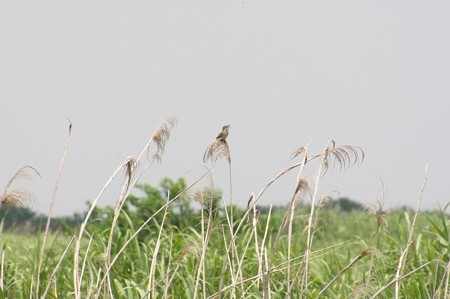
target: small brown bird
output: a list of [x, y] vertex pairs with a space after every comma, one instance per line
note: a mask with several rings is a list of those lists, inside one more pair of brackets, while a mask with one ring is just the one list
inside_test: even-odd
[[226, 141], [227, 136], [228, 136], [230, 125], [226, 125], [224, 126], [223, 126], [222, 130], [218, 135], [216, 138], [216, 140], [223, 142]]

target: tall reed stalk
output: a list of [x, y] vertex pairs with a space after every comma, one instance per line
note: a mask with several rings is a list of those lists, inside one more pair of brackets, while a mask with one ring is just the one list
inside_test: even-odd
[[[71, 138], [72, 127], [73, 125], [70, 119], [68, 119], [69, 122], [67, 139], [66, 140], [62, 158], [56, 180], [52, 196], [50, 207], [48, 214], [46, 226], [42, 243], [42, 245], [38, 263], [36, 285], [36, 292], [35, 294], [36, 298], [39, 298], [41, 270], [45, 252], [46, 244], [50, 227], [51, 220], [53, 213], [54, 205], [56, 201], [56, 196], [61, 178], [63, 169], [65, 164], [67, 153]], [[49, 290], [47, 289], [45, 293]]]
[[[123, 168], [125, 164], [121, 164], [113, 173], [93, 201], [81, 225], [78, 237], [76, 241], [76, 246], [74, 258], [74, 287], [76, 299], [81, 299], [81, 290], [82, 278], [79, 272], [79, 258], [82, 238], [86, 229], [87, 223], [99, 200], [102, 196], [113, 180], [120, 172]], [[160, 160], [164, 152], [166, 144], [170, 136], [170, 130], [176, 123], [176, 119], [170, 118], [165, 120], [160, 124], [144, 147], [135, 163], [139, 163], [145, 152], [149, 152], [150, 146], [153, 142], [156, 146], [155, 154], [152, 157], [151, 161]], [[129, 172], [128, 181], [128, 185], [131, 180], [131, 175]], [[131, 186], [127, 186], [128, 192], [129, 192]], [[122, 204], [120, 199], [118, 205]], [[147, 166], [151, 163], [147, 163], [146, 168]], [[108, 270], [105, 275], [108, 275]]]
[[425, 169], [425, 171], [421, 189], [414, 216], [411, 226], [406, 246], [399, 258], [397, 269], [395, 276], [395, 299], [399, 298], [400, 291], [401, 277], [403, 270], [405, 266], [407, 256], [409, 249], [412, 244], [412, 240], [416, 224], [416, 221], [419, 213], [424, 192], [427, 180], [428, 174], [428, 168], [429, 164], [427, 162]]

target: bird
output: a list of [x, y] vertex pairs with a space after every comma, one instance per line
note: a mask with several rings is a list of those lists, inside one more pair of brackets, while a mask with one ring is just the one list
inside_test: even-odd
[[230, 125], [226, 125], [222, 127], [222, 131], [217, 135], [216, 140], [221, 142], [225, 142], [227, 137], [228, 137], [228, 136]]

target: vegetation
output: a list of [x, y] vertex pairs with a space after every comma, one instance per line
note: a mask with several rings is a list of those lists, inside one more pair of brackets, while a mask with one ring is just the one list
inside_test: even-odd
[[[174, 121], [168, 120], [158, 127], [137, 158], [128, 157], [113, 174], [106, 186], [124, 170], [125, 178], [115, 206], [100, 208], [97, 204], [104, 191], [90, 201], [86, 212], [56, 226], [57, 221], [49, 213], [46, 226], [43, 220], [31, 225], [40, 229], [29, 234], [10, 233], [15, 226], [9, 219], [14, 215], [34, 221], [40, 217], [21, 206], [27, 199], [26, 193], [15, 192], [11, 184], [20, 176], [14, 175], [0, 196], [0, 209], [3, 229], [0, 240], [0, 298], [283, 298], [448, 298], [450, 239], [447, 227], [448, 218], [445, 211], [419, 214], [426, 173], [416, 209], [384, 213], [382, 199], [372, 207], [365, 208], [347, 198], [336, 199], [318, 198], [319, 181], [332, 165], [344, 170], [364, 158], [362, 150], [354, 145], [336, 146], [332, 140], [320, 154], [310, 155], [304, 146], [294, 152], [293, 158], [301, 160], [282, 170], [257, 193], [251, 197], [245, 209], [235, 206], [232, 197], [224, 199], [221, 191], [212, 187], [197, 187], [216, 165], [223, 162], [229, 165], [229, 188], [232, 195], [231, 154], [225, 133], [220, 134], [204, 154], [205, 162], [211, 163], [198, 180], [188, 185], [184, 179], [163, 179], [158, 188], [138, 183], [142, 173], [162, 158]], [[278, 178], [296, 169], [297, 175], [291, 199], [286, 207], [259, 206], [258, 201]], [[316, 167], [317, 173], [311, 180], [302, 176], [304, 167]], [[62, 162], [62, 172], [71, 130], [71, 125]], [[33, 169], [24, 167], [19, 173]]]

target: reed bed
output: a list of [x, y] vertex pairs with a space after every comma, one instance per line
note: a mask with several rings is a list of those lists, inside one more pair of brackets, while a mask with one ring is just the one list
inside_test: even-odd
[[[140, 222], [136, 222], [127, 206], [135, 190], [141, 188], [140, 181], [143, 174], [151, 169], [156, 162], [163, 162], [163, 156], [176, 120], [170, 117], [159, 125], [136, 156], [128, 156], [114, 171], [91, 202], [80, 225], [72, 235], [50, 233], [49, 229], [60, 180], [64, 173], [64, 165], [69, 152], [72, 124], [69, 119], [68, 135], [54, 189], [47, 224], [41, 233], [31, 236], [12, 234], [2, 231], [0, 241], [0, 298], [274, 298], [449, 298], [449, 235], [447, 230], [448, 218], [444, 210], [434, 213], [421, 213], [420, 208], [426, 186], [428, 164], [426, 168], [422, 186], [417, 188], [419, 194], [416, 209], [391, 212], [383, 212], [383, 198], [365, 211], [346, 212], [329, 206], [330, 197], [319, 198], [319, 188], [324, 175], [333, 175], [329, 168], [336, 168], [343, 171], [364, 161], [364, 151], [356, 145], [338, 145], [331, 139], [320, 153], [310, 153], [305, 145], [295, 150], [288, 166], [275, 173], [272, 179], [261, 186], [259, 192], [251, 195], [246, 208], [236, 206], [233, 196], [232, 145], [227, 142], [229, 126], [224, 126], [222, 131], [204, 152], [205, 167], [203, 173], [176, 194], [167, 193], [165, 202]], [[6, 185], [0, 196], [0, 209], [30, 203], [31, 192], [12, 188], [16, 180], [39, 174], [35, 168], [28, 166], [19, 170]], [[286, 207], [261, 206], [259, 202], [269, 188], [288, 173], [296, 173], [296, 178], [292, 185], [292, 195]], [[195, 212], [196, 225], [181, 228], [172, 224], [173, 209], [187, 193], [203, 207]], [[97, 216], [98, 203], [113, 180], [122, 178], [123, 184], [106, 227]], [[200, 188], [201, 183], [213, 181], [212, 171], [220, 162], [228, 165], [228, 198], [215, 198], [220, 193], [213, 185], [208, 189]], [[304, 175], [307, 168], [315, 173], [312, 177]]]

